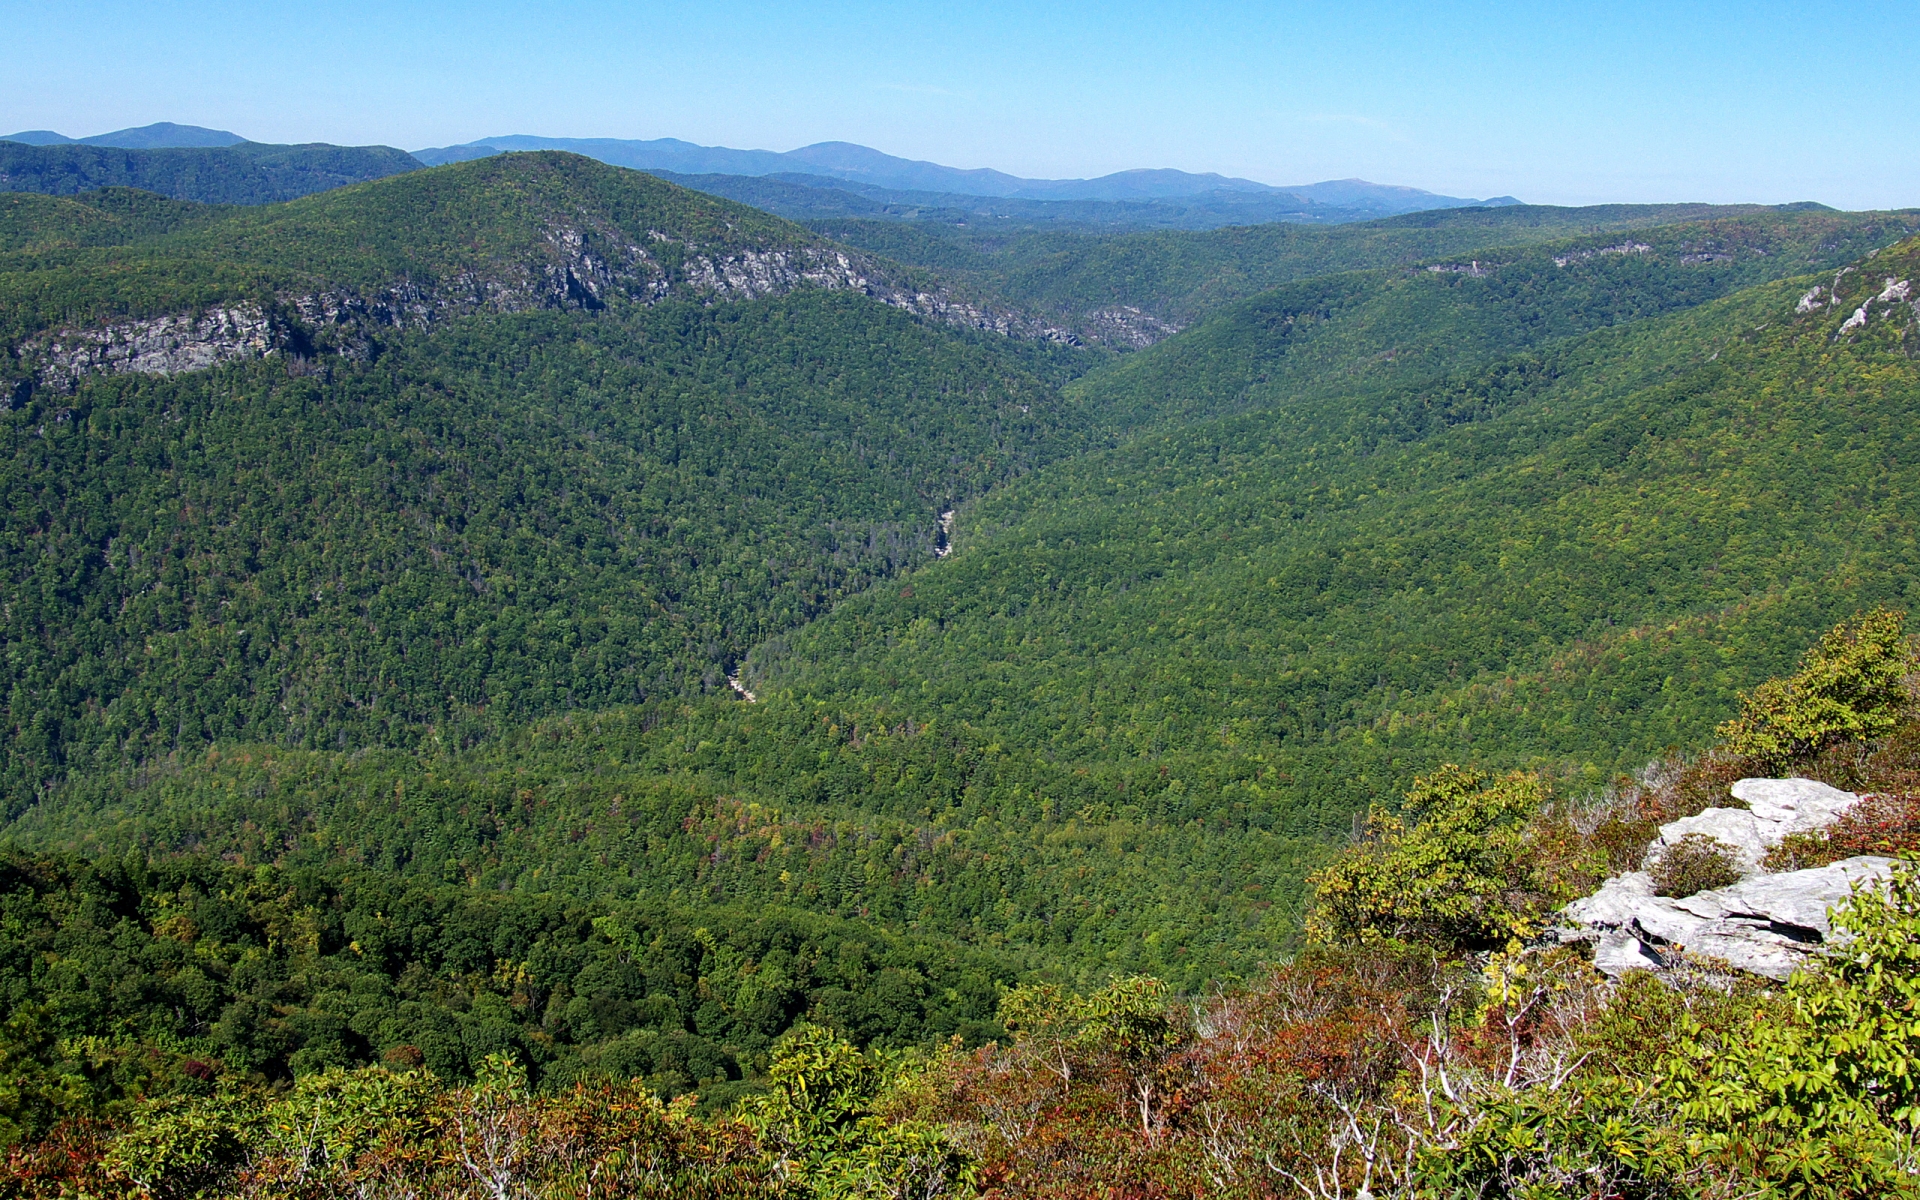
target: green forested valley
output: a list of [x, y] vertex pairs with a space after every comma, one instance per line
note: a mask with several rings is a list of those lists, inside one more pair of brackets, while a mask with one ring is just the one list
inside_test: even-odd
[[[497, 156], [239, 208], [123, 188], [0, 196], [0, 643], [0, 997], [0, 1195], [469, 1195], [476, 1130], [514, 1130], [516, 1195], [1273, 1196], [1363, 1120], [1410, 1122], [1423, 1069], [1465, 1072], [1444, 1131], [1405, 1132], [1387, 1196], [1868, 1196], [1901, 1177], [1894, 1099], [1831, 1074], [1833, 1013], [1906, 1012], [1883, 989], [1920, 918], [1910, 881], [1854, 910], [1861, 954], [1781, 986], [1718, 976], [1608, 984], [1544, 923], [1743, 773], [1804, 773], [1884, 796], [1859, 844], [1910, 856], [1920, 725], [1903, 620], [1920, 572], [1920, 214], [1745, 206], [1460, 209], [1362, 223], [1126, 232], [847, 218], [800, 224], [640, 173], [544, 152]], [[1573, 1062], [1551, 1087], [1491, 1065], [1507, 1045]], [[1775, 1093], [1755, 1045], [1833, 1092]], [[1770, 759], [1749, 734], [1772, 720], [1793, 734]]]
[[[1156, 323], [1130, 322], [1152, 341], [1204, 318], [1216, 309], [1284, 285], [1343, 272], [1375, 270], [1397, 272], [1433, 265], [1471, 267], [1475, 253], [1492, 253], [1504, 264], [1521, 255], [1521, 248], [1589, 236], [1665, 227], [1659, 251], [1674, 250], [1669, 263], [1688, 257], [1685, 289], [1772, 277], [1829, 262], [1842, 263], [1885, 239], [1887, 226], [1912, 228], [1914, 216], [1843, 214], [1808, 206], [1610, 205], [1565, 209], [1531, 206], [1435, 210], [1339, 227], [1284, 223], [1237, 226], [1214, 230], [1110, 232], [1087, 228], [1056, 229], [1017, 222], [956, 224], [847, 218], [810, 221], [816, 231], [903, 263], [926, 266], [1006, 301], [1065, 320], [1092, 340], [1131, 344], [1114, 326], [1131, 308]], [[1648, 241], [1642, 236], [1571, 243], [1548, 257]], [[1652, 244], [1632, 257], [1662, 259]]]
[[728, 309], [669, 304], [603, 320], [556, 313], [471, 318], [430, 337], [403, 336], [372, 364], [292, 374], [274, 359], [167, 378], [127, 374], [90, 382], [72, 397], [40, 392], [6, 418], [11, 727], [9, 771], [21, 799], [70, 763], [235, 740], [310, 746], [461, 744], [539, 716], [710, 689], [751, 645], [934, 553], [939, 511], [1077, 445], [1080, 423], [1057, 394], [1072, 357], [1035, 346], [938, 333], [868, 301], [811, 293]]

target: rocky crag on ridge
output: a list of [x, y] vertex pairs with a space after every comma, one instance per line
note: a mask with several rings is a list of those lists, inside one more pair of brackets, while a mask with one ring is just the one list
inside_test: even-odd
[[[501, 161], [417, 173], [295, 202], [276, 211], [251, 210], [188, 241], [158, 244], [140, 269], [155, 276], [158, 295], [179, 297], [135, 312], [46, 323], [11, 346], [13, 390], [40, 388], [67, 393], [90, 375], [129, 373], [166, 375], [264, 356], [371, 358], [386, 335], [430, 329], [462, 316], [542, 310], [590, 310], [677, 300], [708, 304], [776, 297], [807, 289], [856, 293], [935, 323], [1077, 345], [1073, 332], [1027, 314], [959, 295], [943, 284], [749, 209], [563, 155], [515, 155]], [[209, 245], [221, 261], [264, 254], [257, 279], [226, 289], [226, 296], [187, 298]], [[475, 214], [442, 215], [461, 202]], [[385, 260], [369, 268], [367, 246]]]
[[[1769, 871], [1767, 856], [1790, 835], [1823, 829], [1858, 803], [1862, 797], [1813, 780], [1748, 778], [1731, 785], [1731, 796], [1745, 807], [1716, 807], [1661, 826], [1640, 870], [1611, 877], [1592, 895], [1565, 906], [1557, 933], [1562, 942], [1593, 942], [1595, 967], [1612, 976], [1637, 968], [1661, 970], [1683, 954], [1715, 958], [1743, 971], [1783, 981], [1834, 937], [1829, 914], [1858, 888], [1876, 885], [1890, 876], [1897, 860], [1880, 856], [1856, 856], [1811, 869]], [[1707, 838], [1739, 876], [1737, 882], [1683, 896], [1658, 896], [1655, 873], [1663, 857], [1686, 841], [1693, 844]]]

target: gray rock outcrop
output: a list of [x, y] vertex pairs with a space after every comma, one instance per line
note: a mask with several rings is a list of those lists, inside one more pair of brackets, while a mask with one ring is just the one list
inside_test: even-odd
[[1687, 834], [1704, 834], [1725, 844], [1744, 875], [1733, 885], [1678, 898], [1656, 896], [1652, 873], [1644, 870], [1610, 878], [1592, 895], [1567, 905], [1557, 934], [1563, 942], [1594, 942], [1596, 967], [1612, 976], [1634, 968], [1661, 969], [1683, 953], [1719, 959], [1743, 971], [1783, 981], [1833, 937], [1830, 912], [1860, 889], [1888, 879], [1896, 864], [1890, 857], [1860, 856], [1803, 871], [1767, 872], [1764, 857], [1788, 835], [1824, 828], [1859, 800], [1855, 795], [1806, 779], [1744, 779], [1730, 789], [1748, 808], [1716, 808], [1663, 826], [1646, 854], [1649, 867]]
[[709, 246], [649, 229], [647, 238], [633, 241], [608, 222], [554, 219], [525, 261], [512, 256], [435, 278], [399, 278], [375, 287], [284, 291], [265, 307], [252, 301], [37, 332], [10, 349], [17, 369], [33, 386], [68, 394], [87, 376], [124, 373], [170, 375], [268, 355], [368, 357], [377, 339], [390, 331], [426, 331], [461, 315], [601, 308], [617, 302], [651, 305], [675, 298], [710, 304], [780, 296], [805, 289], [856, 293], [935, 323], [1076, 345], [1075, 333], [1027, 313], [964, 298], [941, 286], [909, 286], [891, 278], [886, 263], [827, 243], [732, 247]]
[[1733, 798], [1745, 802], [1747, 808], [1709, 808], [1702, 813], [1661, 826], [1659, 836], [1648, 849], [1647, 866], [1688, 834], [1701, 833], [1727, 845], [1745, 875], [1761, 871], [1764, 858], [1790, 834], [1815, 830], [1828, 824], [1859, 800], [1857, 796], [1811, 779], [1753, 779], [1738, 780], [1730, 789]]

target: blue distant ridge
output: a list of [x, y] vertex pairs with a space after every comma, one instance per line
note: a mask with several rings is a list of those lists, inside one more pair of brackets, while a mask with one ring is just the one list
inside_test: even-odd
[[1481, 200], [1440, 195], [1415, 188], [1384, 185], [1352, 179], [1289, 187], [1278, 187], [1212, 173], [1200, 174], [1168, 169], [1129, 170], [1087, 180], [1028, 179], [989, 169], [960, 169], [929, 162], [901, 158], [848, 142], [823, 142], [787, 152], [708, 147], [672, 138], [649, 140], [552, 138], [524, 135], [488, 137], [470, 143], [415, 151], [414, 156], [431, 167], [507, 151], [565, 150], [618, 166], [691, 175], [764, 176], [795, 173], [897, 190], [1012, 199], [1102, 201], [1147, 201], [1213, 195], [1293, 197], [1307, 203], [1387, 215], [1440, 208], [1518, 204], [1512, 197]]
[[75, 144], [124, 149], [214, 148], [245, 144], [248, 140], [232, 132], [196, 126], [162, 122], [76, 139], [48, 130], [29, 131], [8, 135], [0, 139], [31, 145], [58, 145]]
[[[1346, 220], [1446, 208], [1520, 204], [1510, 195], [1483, 200], [1442, 195], [1415, 188], [1350, 179], [1280, 187], [1214, 173], [1194, 173], [1171, 169], [1135, 169], [1089, 179], [1029, 179], [990, 169], [964, 169], [902, 158], [850, 142], [821, 142], [788, 152], [705, 146], [677, 139], [553, 138], [514, 134], [414, 152], [414, 159], [431, 167], [514, 151], [565, 150], [623, 167], [688, 175], [803, 176], [900, 192], [1043, 201], [1152, 202], [1206, 197], [1221, 201], [1289, 201], [1343, 213]], [[48, 130], [24, 131], [0, 139], [37, 146], [74, 144], [127, 149], [214, 148], [252, 144], [230, 131], [164, 122], [76, 139]]]

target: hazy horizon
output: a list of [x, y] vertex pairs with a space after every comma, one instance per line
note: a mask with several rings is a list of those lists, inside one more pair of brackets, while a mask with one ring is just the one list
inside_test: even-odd
[[1122, 170], [1168, 168], [1292, 185], [1354, 177], [1463, 197], [1513, 195], [1534, 203], [1818, 201], [1847, 209], [1920, 205], [1920, 148], [1902, 114], [1878, 115], [1873, 68], [1888, 47], [1920, 41], [1920, 9], [1868, 3], [1839, 14], [1780, 4], [1708, 4], [1677, 12], [1642, 3], [1574, 14], [1503, 2], [1471, 7], [1365, 3], [1332, 13], [1300, 4], [1072, 5], [1036, 12], [999, 2], [925, 13], [866, 3], [823, 6], [628, 4], [590, 14], [532, 14], [498, 2], [334, 5], [325, 23], [215, 3], [164, 11], [119, 2], [58, 9], [7, 2], [17, 66], [0, 85], [0, 127], [84, 136], [163, 120], [226, 129], [257, 141], [392, 145], [412, 151], [497, 136], [663, 138], [749, 150], [849, 141], [904, 158], [1046, 179], [1092, 178]]

